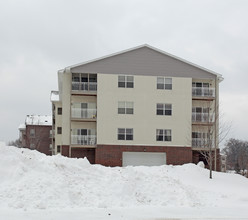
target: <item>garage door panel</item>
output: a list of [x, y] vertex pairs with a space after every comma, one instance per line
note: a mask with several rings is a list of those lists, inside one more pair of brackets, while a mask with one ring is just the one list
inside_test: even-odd
[[142, 152], [123, 152], [122, 158], [123, 166], [145, 166], [154, 166], [165, 165], [166, 163], [166, 153], [162, 152], [164, 153]]

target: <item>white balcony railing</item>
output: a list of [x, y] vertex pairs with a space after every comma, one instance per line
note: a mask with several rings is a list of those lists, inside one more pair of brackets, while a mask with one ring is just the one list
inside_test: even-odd
[[215, 114], [213, 113], [202, 113], [192, 112], [192, 122], [200, 122], [213, 123], [215, 120]]
[[72, 90], [75, 91], [96, 91], [97, 89], [97, 82], [72, 82]]
[[96, 135], [72, 135], [71, 138], [71, 144], [74, 145], [96, 145]]
[[72, 108], [72, 118], [80, 118], [84, 119], [84, 118], [88, 119], [92, 119], [96, 118], [97, 110], [95, 109], [88, 109], [76, 108]]
[[192, 138], [192, 147], [203, 148], [210, 148], [210, 147], [214, 148], [214, 140], [213, 140], [206, 138]]
[[192, 87], [192, 96], [201, 97], [215, 97], [215, 90], [214, 88], [200, 87]]

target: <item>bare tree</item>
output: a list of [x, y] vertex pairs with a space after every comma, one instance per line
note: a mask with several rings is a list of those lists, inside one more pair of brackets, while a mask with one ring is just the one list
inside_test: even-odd
[[8, 146], [14, 146], [19, 148], [22, 147], [21, 144], [21, 142], [19, 138], [13, 141], [8, 142]]
[[192, 144], [199, 154], [203, 156], [208, 166], [210, 171], [209, 178], [212, 179], [212, 171], [217, 169], [217, 160], [219, 160], [217, 151], [221, 142], [226, 138], [229, 132], [231, 127], [231, 123], [229, 123], [221, 121], [222, 115], [219, 114], [219, 106], [213, 101], [204, 101], [204, 106], [200, 112], [195, 114], [195, 118], [192, 119], [193, 123], [195, 120], [195, 125], [194, 127], [196, 132], [192, 132]]
[[248, 169], [248, 142], [236, 139], [231, 138], [226, 142], [225, 147], [222, 151], [222, 152], [226, 154], [227, 158], [227, 165], [228, 169], [233, 170], [234, 170], [238, 173], [245, 175], [245, 173], [244, 171]]

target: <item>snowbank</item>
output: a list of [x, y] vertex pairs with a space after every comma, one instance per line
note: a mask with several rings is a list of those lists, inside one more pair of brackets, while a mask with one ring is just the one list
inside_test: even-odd
[[178, 207], [202, 208], [207, 207], [219, 208], [232, 207], [248, 207], [248, 180], [240, 175], [220, 173], [213, 173], [213, 180], [208, 179], [208, 170], [192, 164], [188, 164], [180, 166], [139, 167], [111, 168], [98, 165], [90, 165], [87, 159], [71, 159], [60, 156], [47, 156], [36, 151], [32, 151], [13, 147], [0, 146], [0, 207], [6, 209], [10, 208], [27, 210], [32, 209], [40, 210], [47, 209], [59, 210], [71, 208], [75, 209], [82, 208], [117, 208], [121, 207], [125, 208], [146, 206], [167, 207], [173, 208]]

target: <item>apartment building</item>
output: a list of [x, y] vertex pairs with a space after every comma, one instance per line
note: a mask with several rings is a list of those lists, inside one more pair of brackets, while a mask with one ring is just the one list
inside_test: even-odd
[[[54, 154], [58, 153], [70, 157], [87, 157], [90, 162], [110, 166], [145, 165], [152, 165], [171, 164], [178, 165], [191, 162], [197, 163], [202, 160], [201, 153], [211, 149], [215, 158], [219, 156], [218, 143], [218, 120], [219, 84], [223, 78], [218, 74], [170, 54], [148, 45], [144, 45], [127, 50], [87, 62], [67, 67], [58, 71], [58, 91], [52, 91], [51, 98], [53, 109], [53, 128], [54, 132], [53, 147]], [[215, 167], [219, 166], [216, 160]]]
[[20, 137], [21, 146], [24, 148], [28, 148], [34, 150], [36, 150], [47, 155], [52, 155], [52, 150], [51, 152], [52, 146], [52, 117], [50, 116], [34, 115], [27, 115], [25, 121], [25, 123], [20, 125], [19, 127]]

